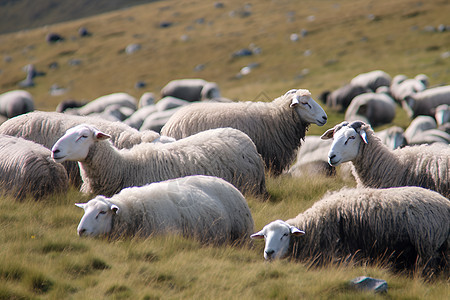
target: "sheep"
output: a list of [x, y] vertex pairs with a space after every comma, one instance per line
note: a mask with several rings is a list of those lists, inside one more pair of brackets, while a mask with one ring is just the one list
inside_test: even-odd
[[220, 127], [230, 127], [238, 129], [246, 133], [253, 141], [264, 160], [269, 171], [274, 175], [278, 175], [290, 165], [295, 158], [297, 149], [299, 148], [308, 128], [311, 122], [323, 127], [327, 120], [327, 115], [320, 105], [313, 100], [309, 91], [304, 89], [287, 91], [283, 96], [277, 98], [271, 102], [256, 102], [212, 103], [198, 103], [180, 108], [167, 122], [161, 130], [161, 134], [178, 139], [194, 134], [203, 130]]
[[406, 129], [404, 133], [404, 135], [408, 143], [412, 141], [413, 137], [422, 132], [428, 130], [437, 128], [437, 124], [434, 118], [430, 116], [416, 116], [418, 117], [414, 118]]
[[[99, 118], [70, 115], [54, 112], [34, 111], [8, 120], [0, 125], [0, 134], [4, 134], [12, 136], [21, 137], [33, 141], [50, 149], [63, 134], [70, 128], [78, 124], [87, 123], [95, 125], [100, 129], [108, 132], [114, 145], [118, 148], [130, 148], [136, 144], [153, 142], [161, 136], [157, 133], [152, 131], [147, 131], [141, 132], [120, 122], [110, 122]], [[81, 179], [77, 163], [73, 162], [64, 162], [63, 165], [67, 170], [71, 184], [80, 187]]]
[[4, 93], [0, 95], [0, 115], [7, 116], [5, 117], [10, 118], [33, 111], [35, 108], [34, 104], [34, 100], [32, 96], [28, 91], [22, 90], [13, 90]]
[[72, 99], [67, 99], [62, 101], [61, 101], [57, 106], [55, 110], [56, 112], [60, 112], [61, 113], [70, 108], [78, 108], [83, 106], [89, 102], [84, 101], [80, 101]]
[[323, 102], [329, 107], [337, 110], [340, 112], [345, 112], [345, 111], [352, 101], [354, 97], [364, 93], [370, 92], [371, 90], [367, 88], [360, 85], [355, 85], [349, 83], [331, 92], [327, 91], [323, 92], [321, 96]]
[[381, 125], [387, 124], [391, 122], [394, 118], [396, 113], [396, 105], [393, 99], [388, 95], [384, 93], [365, 93], [359, 95], [354, 98], [347, 109], [345, 113], [345, 120], [352, 121], [362, 119], [367, 120], [368, 123], [375, 127]]
[[405, 269], [413, 271], [416, 267], [430, 273], [448, 270], [450, 243], [450, 201], [436, 192], [418, 187], [399, 187], [384, 189], [374, 189], [370, 188], [356, 189], [344, 188], [336, 192], [330, 192], [308, 209], [295, 217], [285, 221], [279, 220], [269, 223], [262, 230], [251, 235], [251, 239], [265, 239], [264, 259], [278, 259], [286, 257], [309, 261], [316, 265], [322, 265], [335, 262], [341, 263], [345, 261], [378, 263], [390, 261], [394, 270], [400, 271]]
[[156, 112], [157, 112], [157, 107], [153, 104], [145, 106], [144, 106], [138, 109], [130, 116], [124, 120], [123, 121], [125, 124], [138, 130], [142, 125], [146, 118]]
[[147, 130], [151, 130], [160, 133], [160, 132], [163, 127], [172, 116], [183, 107], [180, 107], [182, 106], [162, 111], [157, 111], [148, 116], [143, 120], [142, 124], [139, 129], [141, 131]]
[[142, 108], [146, 106], [151, 105], [155, 103], [155, 97], [154, 93], [149, 92], [145, 92], [140, 98], [138, 104], [138, 108]]
[[154, 182], [191, 175], [207, 175], [220, 177], [228, 181], [237, 187], [242, 193], [246, 192], [266, 196], [264, 165], [262, 160], [250, 138], [241, 131], [230, 128], [223, 128], [202, 132], [190, 137], [169, 143], [145, 143], [137, 145], [130, 149], [116, 149], [109, 140], [110, 136], [91, 125], [82, 124], [69, 129], [55, 144], [52, 149], [52, 157], [57, 162], [62, 162], [67, 160], [78, 161], [83, 181], [81, 192], [111, 196], [126, 187], [143, 185]]
[[383, 130], [376, 132], [375, 133], [381, 141], [382, 143], [388, 147], [388, 149], [393, 150], [404, 147], [408, 144], [407, 140], [406, 140], [403, 128], [402, 128], [398, 126], [392, 126]]
[[254, 226], [251, 212], [244, 197], [234, 186], [222, 179], [210, 176], [196, 175], [149, 184], [144, 186], [126, 188], [109, 198], [100, 195], [85, 203], [79, 203], [75, 205], [84, 209], [85, 213], [78, 226], [77, 231], [79, 236], [107, 236], [111, 237], [130, 236], [136, 236], [146, 237], [173, 233], [189, 237], [193, 237], [205, 243], [223, 244], [229, 242], [244, 243], [253, 231]]
[[365, 73], [362, 73], [356, 76], [352, 79], [351, 79], [350, 83], [354, 85], [358, 85], [371, 89], [372, 91], [376, 91], [380, 86], [387, 86], [389, 87], [391, 83], [391, 76], [387, 73], [381, 70], [376, 70]]
[[423, 115], [434, 116], [435, 108], [442, 104], [446, 104], [450, 105], [450, 85], [444, 85], [446, 86], [441, 86], [427, 89], [423, 91], [416, 93], [406, 97], [402, 104], [403, 107], [408, 114], [411, 119], [415, 118], [419, 115]]
[[100, 113], [104, 111], [107, 107], [111, 105], [118, 104], [122, 106], [129, 107], [135, 111], [137, 108], [137, 103], [136, 99], [132, 96], [126, 93], [114, 93], [102, 96], [91, 101], [81, 107], [75, 108], [71, 108], [64, 111], [68, 114], [80, 115], [85, 116], [94, 113]]
[[376, 137], [369, 125], [357, 121], [352, 123], [343, 122], [328, 130], [322, 135], [323, 139], [334, 138], [328, 156], [329, 165], [336, 166], [344, 162], [351, 161], [353, 166], [353, 172], [359, 186], [379, 188], [406, 186], [418, 186], [437, 191], [446, 197], [450, 197], [450, 147], [436, 144], [430, 145], [410, 146], [391, 151]]
[[430, 144], [437, 143], [441, 143], [447, 146], [450, 142], [450, 134], [444, 131], [437, 129], [430, 129], [420, 132], [421, 133], [415, 135], [409, 140], [408, 144], [411, 145]]
[[17, 199], [21, 200], [29, 196], [37, 200], [53, 194], [64, 193], [68, 188], [69, 183], [67, 173], [64, 167], [60, 164], [54, 162], [51, 158], [51, 154], [50, 150], [36, 143], [17, 137], [0, 134], [0, 190], [2, 194], [7, 194], [11, 195]]
[[178, 80], [173, 80], [166, 84], [161, 90], [161, 97], [171, 96], [191, 102], [196, 101], [202, 101], [202, 100], [218, 98], [221, 96], [219, 88], [217, 84], [213, 82], [209, 82], [202, 79], [176, 79]]
[[399, 74], [401, 75], [396, 75], [393, 79], [391, 83], [390, 90], [393, 97], [399, 103], [407, 97], [415, 93], [420, 92], [426, 89], [428, 82], [425, 78], [426, 75], [420, 74], [414, 78], [408, 79], [405, 75]]
[[435, 108], [435, 112], [434, 116], [436, 120], [438, 126], [440, 126], [446, 123], [450, 122], [450, 105], [446, 104], [441, 104], [443, 105], [440, 105]]

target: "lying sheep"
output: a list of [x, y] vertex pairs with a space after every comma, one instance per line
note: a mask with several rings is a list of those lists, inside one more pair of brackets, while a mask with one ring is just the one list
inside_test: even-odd
[[81, 190], [85, 192], [110, 196], [126, 187], [143, 185], [154, 182], [191, 175], [207, 175], [220, 177], [228, 181], [237, 187], [243, 193], [248, 192], [261, 195], [266, 193], [264, 167], [263, 162], [254, 145], [248, 136], [238, 130], [230, 128], [224, 128], [206, 131], [184, 139], [165, 144], [159, 143], [145, 143], [137, 145], [130, 149], [116, 149], [109, 140], [110, 136], [91, 125], [83, 124], [69, 129], [55, 144], [52, 149], [52, 156], [56, 162], [71, 161], [79, 161], [83, 184]]
[[365, 261], [376, 263], [390, 261], [396, 270], [408, 269], [413, 270], [417, 268], [430, 274], [434, 271], [448, 270], [450, 254], [450, 201], [436, 192], [417, 187], [401, 187], [385, 189], [351, 189], [345, 188], [337, 192], [329, 193], [304, 212], [293, 218], [286, 221], [278, 220], [268, 224], [260, 231], [250, 236], [254, 239], [265, 239], [264, 259], [279, 259], [287, 256], [312, 262], [319, 265], [332, 262]]
[[434, 116], [435, 110], [438, 106], [442, 104], [446, 104], [450, 105], [450, 85], [446, 85], [427, 89], [421, 92], [416, 93], [406, 97], [402, 104], [403, 107], [408, 114], [410, 118], [414, 118], [420, 115]]
[[327, 91], [323, 92], [321, 96], [328, 107], [338, 110], [340, 112], [345, 112], [345, 111], [352, 101], [355, 96], [372, 91], [366, 87], [359, 85], [355, 85], [349, 83], [331, 92]]
[[76, 108], [70, 108], [64, 111], [66, 112], [64, 113], [84, 116], [95, 113], [100, 113], [104, 111], [108, 106], [113, 105], [118, 105], [130, 108], [135, 111], [137, 108], [137, 100], [132, 96], [126, 93], [113, 93], [111, 94], [105, 95], [95, 99], [80, 107]]
[[314, 123], [320, 126], [324, 125], [328, 119], [325, 111], [312, 99], [309, 90], [300, 89], [290, 91], [270, 102], [258, 102], [212, 103], [198, 103], [180, 108], [167, 122], [161, 130], [161, 134], [173, 137], [176, 139], [183, 138], [207, 129], [225, 127], [230, 127], [238, 129], [244, 132], [252, 139], [270, 171], [277, 176], [292, 163], [310, 124]]
[[[157, 132], [149, 131], [140, 132], [120, 122], [111, 122], [97, 118], [81, 116], [77, 116], [54, 112], [48, 112], [34, 111], [8, 120], [0, 125], [0, 134], [4, 134], [19, 137], [36, 142], [50, 149], [63, 134], [70, 128], [79, 124], [86, 123], [94, 125], [101, 130], [107, 131], [111, 137], [111, 140], [117, 148], [130, 148], [136, 144], [153, 142], [160, 137]], [[81, 185], [81, 179], [77, 163], [73, 162], [64, 162], [63, 164], [66, 168], [69, 176], [70, 182], [77, 186]]]
[[428, 81], [423, 77], [427, 75], [420, 74], [413, 78], [408, 78], [404, 75], [400, 74], [395, 76], [391, 82], [390, 91], [393, 97], [397, 102], [401, 103], [406, 97], [422, 91], [428, 88], [427, 87]]
[[412, 141], [413, 137], [419, 134], [424, 131], [437, 128], [437, 124], [434, 118], [430, 116], [418, 116], [412, 120], [409, 125], [406, 129], [404, 134], [406, 139], [408, 143]]
[[450, 105], [446, 104], [443, 104], [436, 107], [435, 110], [434, 116], [438, 126], [440, 126], [446, 123], [450, 122]]
[[84, 209], [85, 213], [78, 226], [77, 231], [79, 236], [97, 236], [106, 235], [113, 237], [136, 235], [146, 237], [171, 233], [195, 238], [205, 243], [213, 243], [220, 244], [232, 242], [244, 243], [253, 231], [253, 220], [250, 210], [244, 197], [233, 185], [217, 177], [195, 175], [154, 183], [140, 187], [125, 188], [119, 193], [109, 198], [98, 196], [86, 203], [76, 205]]
[[374, 127], [390, 123], [395, 118], [396, 110], [396, 104], [392, 98], [385, 93], [366, 93], [358, 95], [354, 98], [347, 109], [345, 113], [345, 119], [349, 121], [360, 120], [362, 119], [365, 120]]
[[208, 99], [220, 98], [220, 90], [217, 84], [213, 82], [209, 82], [202, 79], [176, 79], [178, 80], [173, 80], [166, 84], [161, 90], [161, 97], [171, 96], [191, 102], [196, 101], [200, 101]]
[[13, 91], [6, 92], [0, 95], [0, 114], [8, 118], [12, 118], [16, 116], [30, 112], [34, 110], [34, 100], [31, 94], [24, 90], [11, 90]]
[[359, 85], [369, 89], [375, 92], [378, 88], [382, 86], [386, 86], [389, 87], [391, 83], [392, 78], [389, 74], [381, 70], [375, 70], [366, 73], [362, 73], [354, 77], [350, 82], [351, 84], [355, 85]]
[[32, 197], [37, 200], [50, 195], [60, 193], [67, 191], [69, 183], [67, 173], [64, 167], [60, 164], [54, 162], [51, 158], [51, 154], [50, 150], [36, 143], [21, 138], [0, 134], [0, 192], [3, 194], [8, 194], [13, 196], [18, 199], [23, 199], [28, 196]]
[[351, 161], [354, 168], [354, 174], [359, 185], [376, 188], [381, 188], [405, 186], [419, 186], [437, 191], [446, 197], [450, 197], [450, 149], [447, 145], [443, 146], [437, 144], [429, 145], [411, 146], [391, 151], [377, 138], [369, 125], [357, 121], [352, 123], [343, 122], [328, 130], [322, 135], [323, 139], [334, 138], [328, 156], [330, 165], [336, 166], [344, 162]]

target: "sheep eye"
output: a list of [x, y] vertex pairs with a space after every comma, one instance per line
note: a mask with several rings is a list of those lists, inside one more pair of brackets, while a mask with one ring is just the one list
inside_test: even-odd
[[287, 237], [289, 234], [288, 233], [284, 233], [282, 237], [280, 238], [283, 239], [283, 237]]
[[304, 105], [307, 105], [309, 108], [310, 109], [313, 107], [307, 102], [300, 102]]
[[100, 214], [106, 214], [106, 211], [100, 211], [96, 216], [95, 218], [97, 219], [98, 218]]
[[351, 139], [355, 139], [355, 136], [352, 136], [348, 137], [344, 144], [346, 145], [349, 140]]

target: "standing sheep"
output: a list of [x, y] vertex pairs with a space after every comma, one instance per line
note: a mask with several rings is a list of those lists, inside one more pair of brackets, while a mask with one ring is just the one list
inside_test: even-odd
[[233, 184], [243, 193], [248, 192], [261, 195], [266, 193], [264, 167], [263, 162], [250, 138], [241, 131], [230, 128], [224, 128], [206, 131], [184, 139], [165, 144], [159, 143], [145, 143], [136, 145], [130, 149], [116, 149], [109, 140], [110, 136], [91, 125], [82, 124], [69, 129], [64, 136], [59, 139], [52, 148], [52, 156], [56, 162], [62, 162], [67, 160], [78, 161], [83, 181], [82, 191], [107, 196], [111, 196], [126, 187], [143, 185], [154, 182], [191, 175], [208, 175], [222, 178]]
[[21, 138], [0, 134], [0, 192], [12, 195], [17, 199], [21, 199], [30, 196], [37, 200], [52, 194], [61, 193], [67, 191], [69, 183], [67, 173], [64, 167], [60, 164], [54, 162], [51, 158], [51, 154], [50, 150], [36, 143]]
[[116, 237], [127, 235], [139, 235], [145, 237], [173, 233], [196, 238], [202, 242], [222, 244], [229, 242], [244, 242], [253, 231], [253, 220], [250, 210], [244, 197], [233, 185], [217, 177], [195, 175], [154, 183], [140, 187], [125, 188], [119, 193], [109, 198], [98, 196], [86, 203], [76, 205], [84, 209], [85, 213], [80, 222], [77, 231], [79, 236], [93, 236], [106, 235]]
[[[141, 132], [120, 122], [111, 122], [99, 118], [62, 114], [64, 113], [34, 111], [8, 120], [0, 125], [0, 134], [4, 134], [19, 137], [36, 142], [50, 149], [63, 134], [70, 128], [83, 123], [91, 124], [104, 131], [108, 132], [114, 145], [118, 148], [130, 148], [136, 144], [153, 142], [161, 137], [158, 133], [151, 131], [147, 131]], [[81, 185], [81, 180], [78, 165], [74, 162], [64, 162], [63, 164], [66, 168], [69, 176], [70, 182], [77, 186]]]
[[332, 262], [359, 261], [380, 262], [391, 261], [395, 270], [420, 268], [429, 274], [435, 271], [448, 271], [450, 254], [450, 201], [436, 192], [417, 187], [401, 187], [385, 189], [351, 189], [345, 188], [337, 192], [329, 193], [304, 212], [293, 218], [286, 221], [278, 220], [268, 224], [260, 231], [252, 235], [253, 239], [265, 239], [264, 259], [276, 259], [288, 256], [298, 259], [308, 260], [320, 265]]
[[6, 92], [0, 95], [0, 114], [8, 118], [12, 118], [16, 116], [30, 112], [34, 110], [34, 101], [32, 95], [28, 92], [24, 90], [11, 90], [13, 91]]
[[403, 107], [412, 119], [420, 115], [434, 116], [436, 107], [442, 104], [446, 104], [450, 105], [450, 85], [446, 85], [427, 89], [423, 91], [416, 93], [406, 97], [402, 104]]
[[381, 188], [405, 186], [419, 186], [437, 191], [446, 197], [450, 197], [450, 147], [436, 144], [430, 145], [410, 146], [391, 151], [375, 135], [369, 125], [357, 121], [352, 123], [343, 122], [328, 130], [322, 135], [322, 139], [334, 139], [327, 157], [330, 165], [335, 166], [348, 161], [352, 161], [355, 177], [359, 185], [375, 188]]
[[244, 132], [253, 140], [267, 167], [273, 174], [278, 175], [292, 163], [296, 156], [296, 152], [305, 136], [308, 127], [312, 122], [322, 127], [327, 121], [327, 115], [320, 105], [313, 100], [308, 90], [300, 89], [298, 90], [291, 90], [271, 102], [255, 102], [219, 103], [201, 103], [193, 104], [181, 108], [170, 118], [162, 129], [161, 134], [173, 137], [177, 139], [186, 137], [204, 130], [223, 127], [230, 127], [238, 129]]
[[200, 101], [209, 99], [220, 98], [220, 90], [217, 84], [213, 82], [209, 82], [202, 79], [176, 79], [178, 80], [173, 80], [166, 84], [161, 90], [161, 97], [165, 97], [170, 96], [185, 100], [191, 102], [196, 101]]

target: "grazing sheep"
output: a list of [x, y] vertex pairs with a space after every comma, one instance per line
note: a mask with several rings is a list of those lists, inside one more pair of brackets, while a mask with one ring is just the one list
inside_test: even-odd
[[362, 119], [365, 120], [374, 127], [390, 123], [394, 119], [396, 111], [396, 105], [393, 99], [388, 95], [384, 93], [365, 93], [359, 95], [354, 98], [347, 109], [345, 113], [345, 119], [349, 121], [360, 120]]
[[208, 176], [195, 175], [154, 183], [140, 187], [134, 187], [126, 188], [110, 198], [99, 196], [85, 203], [75, 205], [84, 209], [85, 213], [78, 226], [77, 231], [79, 236], [96, 236], [105, 235], [116, 237], [127, 235], [138, 235], [144, 237], [173, 233], [195, 238], [203, 242], [221, 244], [229, 242], [244, 242], [253, 231], [253, 220], [250, 210], [244, 197], [234, 186], [220, 178]]
[[104, 111], [108, 106], [113, 105], [118, 105], [131, 108], [135, 111], [137, 108], [137, 103], [136, 99], [132, 96], [126, 93], [113, 93], [111, 94], [105, 95], [95, 99], [89, 102], [82, 107], [67, 109], [65, 113], [85, 116], [94, 113], [100, 113]]
[[16, 116], [30, 112], [34, 110], [34, 101], [32, 95], [28, 92], [24, 90], [11, 90], [13, 91], [6, 92], [0, 95], [0, 115], [6, 116], [8, 118], [12, 118]]
[[[158, 133], [151, 131], [147, 131], [141, 132], [120, 122], [111, 122], [99, 118], [70, 115], [54, 112], [50, 112], [34, 111], [8, 120], [0, 125], [0, 134], [4, 134], [19, 137], [36, 142], [50, 149], [63, 134], [70, 128], [83, 123], [86, 123], [94, 125], [101, 130], [108, 132], [114, 145], [118, 148], [130, 148], [136, 144], [153, 142], [160, 137]], [[80, 186], [81, 180], [78, 164], [74, 162], [64, 162], [63, 164], [66, 168], [68, 173], [70, 182], [76, 186]]]
[[289, 257], [311, 261], [319, 265], [331, 262], [359, 261], [378, 262], [390, 261], [396, 270], [408, 269], [413, 271], [416, 267], [428, 272], [448, 270], [450, 243], [450, 201], [436, 192], [417, 187], [400, 187], [385, 189], [353, 189], [345, 188], [337, 192], [329, 193], [304, 212], [293, 218], [286, 221], [278, 220], [268, 224], [260, 231], [250, 236], [254, 239], [265, 239], [264, 259], [275, 259]]
[[450, 85], [446, 85], [427, 89], [423, 91], [416, 93], [406, 97], [402, 104], [403, 107], [412, 119], [420, 115], [434, 116], [435, 110], [438, 106], [442, 104], [446, 104], [450, 105]]
[[291, 90], [271, 102], [253, 102], [215, 103], [198, 103], [180, 108], [167, 122], [161, 130], [162, 134], [179, 139], [211, 128], [230, 127], [238, 129], [246, 133], [252, 139], [270, 171], [277, 176], [292, 163], [296, 156], [296, 152], [305, 136], [307, 130], [311, 122], [321, 126], [327, 122], [327, 116], [324, 110], [312, 99], [309, 90], [300, 89], [298, 90]]
[[409, 79], [404, 75], [400, 74], [395, 76], [391, 82], [390, 91], [393, 97], [397, 102], [401, 103], [406, 97], [421, 91], [427, 89], [428, 81], [423, 77], [427, 75], [419, 74], [414, 78]]
[[391, 83], [391, 76], [387, 73], [381, 70], [376, 70], [365, 73], [362, 73], [354, 77], [350, 82], [351, 84], [355, 85], [359, 85], [370, 89], [375, 92], [380, 86], [387, 86], [389, 87]]
[[61, 193], [67, 191], [69, 183], [67, 173], [62, 165], [54, 162], [51, 158], [51, 154], [50, 150], [36, 143], [21, 138], [0, 134], [0, 192], [6, 194], [12, 195], [18, 199], [22, 199], [28, 196], [30, 196], [37, 200], [52, 194]]
[[178, 80], [173, 80], [166, 84], [161, 90], [161, 97], [171, 96], [191, 102], [196, 101], [202, 101], [202, 100], [218, 98], [220, 97], [220, 90], [217, 84], [213, 82], [209, 82], [202, 79], [176, 79]]
[[52, 157], [58, 162], [70, 160], [79, 162], [83, 183], [81, 190], [85, 192], [110, 196], [126, 187], [143, 185], [154, 182], [191, 175], [207, 175], [220, 177], [235, 185], [242, 193], [249, 192], [256, 194], [266, 194], [264, 167], [263, 162], [250, 138], [241, 131], [230, 128], [223, 128], [202, 132], [190, 137], [169, 143], [145, 143], [137, 145], [130, 149], [116, 149], [109, 140], [110, 136], [91, 125], [82, 124], [67, 130], [66, 134], [57, 141], [52, 149]]
[[340, 112], [345, 112], [345, 111], [355, 97], [361, 94], [366, 93], [372, 91], [365, 87], [358, 85], [351, 84], [347, 84], [331, 92], [327, 91], [323, 92], [321, 96], [328, 107], [338, 110]]
[[437, 191], [446, 197], [450, 197], [450, 147], [436, 144], [430, 145], [410, 146], [391, 151], [375, 135], [369, 125], [358, 121], [351, 123], [343, 122], [328, 130], [322, 135], [322, 139], [334, 139], [327, 157], [331, 166], [336, 166], [344, 162], [351, 161], [353, 165], [354, 175], [359, 185], [376, 188], [381, 188], [405, 186], [419, 186]]

